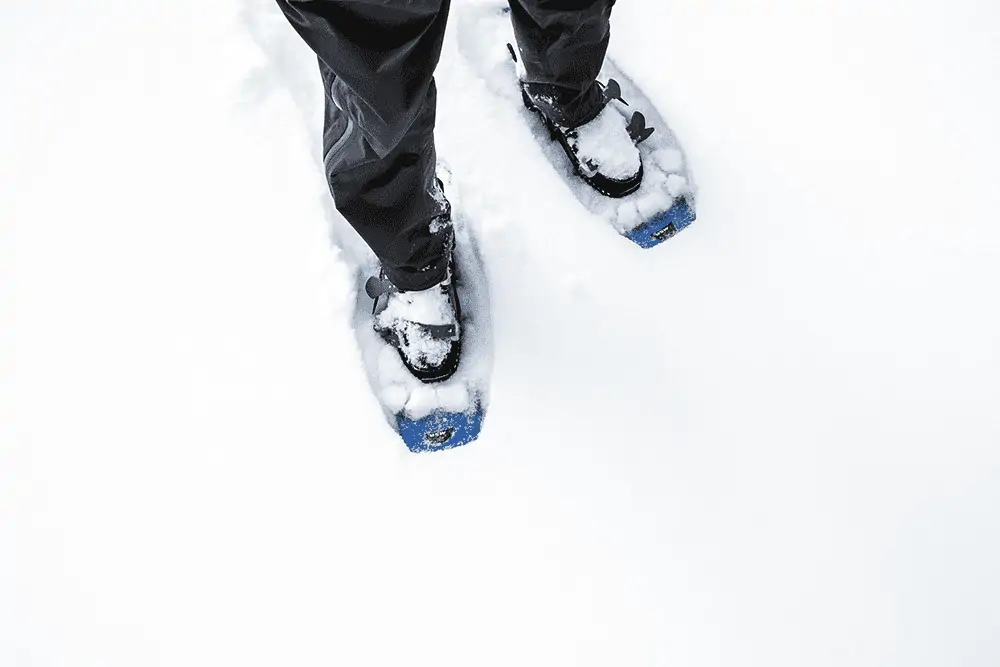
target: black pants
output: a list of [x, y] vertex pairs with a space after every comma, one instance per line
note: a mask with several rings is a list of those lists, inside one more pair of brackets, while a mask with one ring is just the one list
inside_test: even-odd
[[[326, 96], [324, 160], [329, 185], [338, 210], [369, 244], [392, 282], [402, 290], [426, 289], [444, 278], [448, 261], [449, 228], [429, 223], [444, 210], [442, 202], [433, 196], [436, 159], [433, 136], [437, 92], [432, 78], [440, 53], [451, 0], [276, 0], [291, 24], [318, 55]], [[595, 82], [607, 51], [612, 0], [510, 0], [511, 14], [520, 55], [526, 70], [528, 91], [548, 116], [570, 127], [589, 121], [600, 109], [602, 95]]]

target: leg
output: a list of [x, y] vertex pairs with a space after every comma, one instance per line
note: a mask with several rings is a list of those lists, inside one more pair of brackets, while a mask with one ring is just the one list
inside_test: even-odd
[[604, 60], [610, 36], [609, 18], [614, 0], [509, 0], [513, 25], [521, 60], [526, 70], [525, 89], [535, 103], [548, 118], [568, 127], [579, 127], [596, 117], [604, 105], [604, 99], [596, 80]]
[[324, 159], [329, 185], [338, 209], [378, 256], [390, 280], [402, 290], [423, 290], [441, 281], [446, 275], [451, 238], [450, 227], [430, 223], [447, 210], [443, 197], [436, 197], [434, 133], [436, 94], [432, 75], [439, 58], [450, 0], [412, 0], [394, 5], [374, 0], [276, 0], [296, 30], [318, 55], [326, 96]]

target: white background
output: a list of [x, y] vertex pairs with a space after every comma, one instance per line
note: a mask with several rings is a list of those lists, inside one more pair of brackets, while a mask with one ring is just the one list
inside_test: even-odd
[[700, 190], [698, 223], [655, 251], [640, 251], [585, 214], [542, 156], [516, 109], [496, 109], [460, 58], [450, 33], [440, 67], [439, 151], [452, 165], [483, 246], [493, 296], [496, 363], [486, 427], [475, 445], [441, 455], [411, 456], [386, 425], [364, 377], [352, 330], [350, 275], [327, 239], [325, 183], [315, 165], [321, 97], [314, 61], [268, 0], [7, 2], [0, 10], [0, 666], [333, 665], [995, 666], [1000, 663], [1000, 135], [1000, 6], [994, 2], [622, 0], [615, 9], [611, 53], [656, 102], [686, 146]]

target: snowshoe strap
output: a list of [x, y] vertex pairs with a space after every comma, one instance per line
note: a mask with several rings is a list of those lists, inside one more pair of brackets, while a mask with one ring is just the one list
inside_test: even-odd
[[457, 340], [458, 336], [457, 326], [455, 324], [437, 325], [429, 325], [418, 323], [414, 323], [421, 329], [427, 333], [433, 340], [450, 341]]
[[[381, 297], [394, 293], [399, 292], [398, 288], [381, 273], [377, 276], [372, 276], [367, 279], [365, 285], [366, 294], [373, 299], [373, 307], [372, 312], [374, 316], [377, 309], [378, 301]], [[456, 324], [432, 325], [415, 322], [411, 323], [425, 332], [434, 340], [458, 340], [458, 328]]]
[[377, 276], [373, 275], [366, 280], [365, 287], [366, 294], [373, 300], [372, 313], [374, 316], [380, 298], [399, 290], [385, 276], [383, 272]]
[[634, 112], [628, 125], [627, 130], [632, 139], [637, 145], [648, 139], [651, 134], [656, 130], [651, 127], [646, 127], [646, 122], [644, 116], [640, 111]]
[[610, 79], [606, 85], [602, 84], [603, 91], [606, 102], [609, 102], [613, 100], [617, 100], [626, 106], [630, 106], [622, 97], [620, 84], [615, 79]]
[[[640, 144], [651, 136], [656, 128], [647, 127], [644, 115], [636, 110], [633, 114], [627, 127], [628, 132], [633, 141], [636, 145]], [[614, 79], [609, 79], [606, 85], [602, 84], [603, 91], [606, 103], [616, 100], [627, 106], [630, 106], [622, 97], [621, 85]]]
[[[411, 324], [423, 331], [431, 338], [435, 340], [448, 341], [457, 341], [459, 337], [458, 332], [458, 326], [455, 324], [433, 325], [411, 322]], [[376, 326], [375, 329], [388, 343], [396, 347], [401, 345], [398, 333], [392, 327], [380, 327]]]

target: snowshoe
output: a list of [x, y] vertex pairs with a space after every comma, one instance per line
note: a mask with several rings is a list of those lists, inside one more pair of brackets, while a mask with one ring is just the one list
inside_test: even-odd
[[657, 246], [691, 224], [696, 219], [696, 190], [680, 142], [655, 106], [642, 91], [609, 56], [605, 61], [597, 82], [607, 82], [603, 87], [605, 105], [590, 127], [585, 123], [575, 128], [559, 127], [537, 109], [554, 106], [543, 93], [535, 104], [523, 88], [524, 70], [518, 61], [508, 7], [486, 3], [457, 7], [459, 53], [501, 103], [523, 102], [529, 110], [528, 126], [546, 158], [585, 208], [642, 249]]
[[[597, 191], [609, 197], [620, 198], [630, 195], [640, 187], [643, 175], [643, 166], [636, 139], [631, 132], [643, 116], [637, 111], [634, 115], [629, 124], [614, 105], [609, 104], [613, 99], [621, 100], [619, 83], [611, 79], [607, 86], [602, 86], [605, 98], [604, 105], [594, 118], [577, 127], [567, 127], [549, 118], [535, 103], [522, 81], [521, 86], [522, 99], [526, 108], [538, 114], [553, 140], [558, 141], [578, 176]], [[642, 118], [641, 123], [642, 131], [647, 132], [640, 141], [652, 134], [652, 129], [647, 129]], [[508, 49], [514, 58], [514, 48], [508, 44]]]

